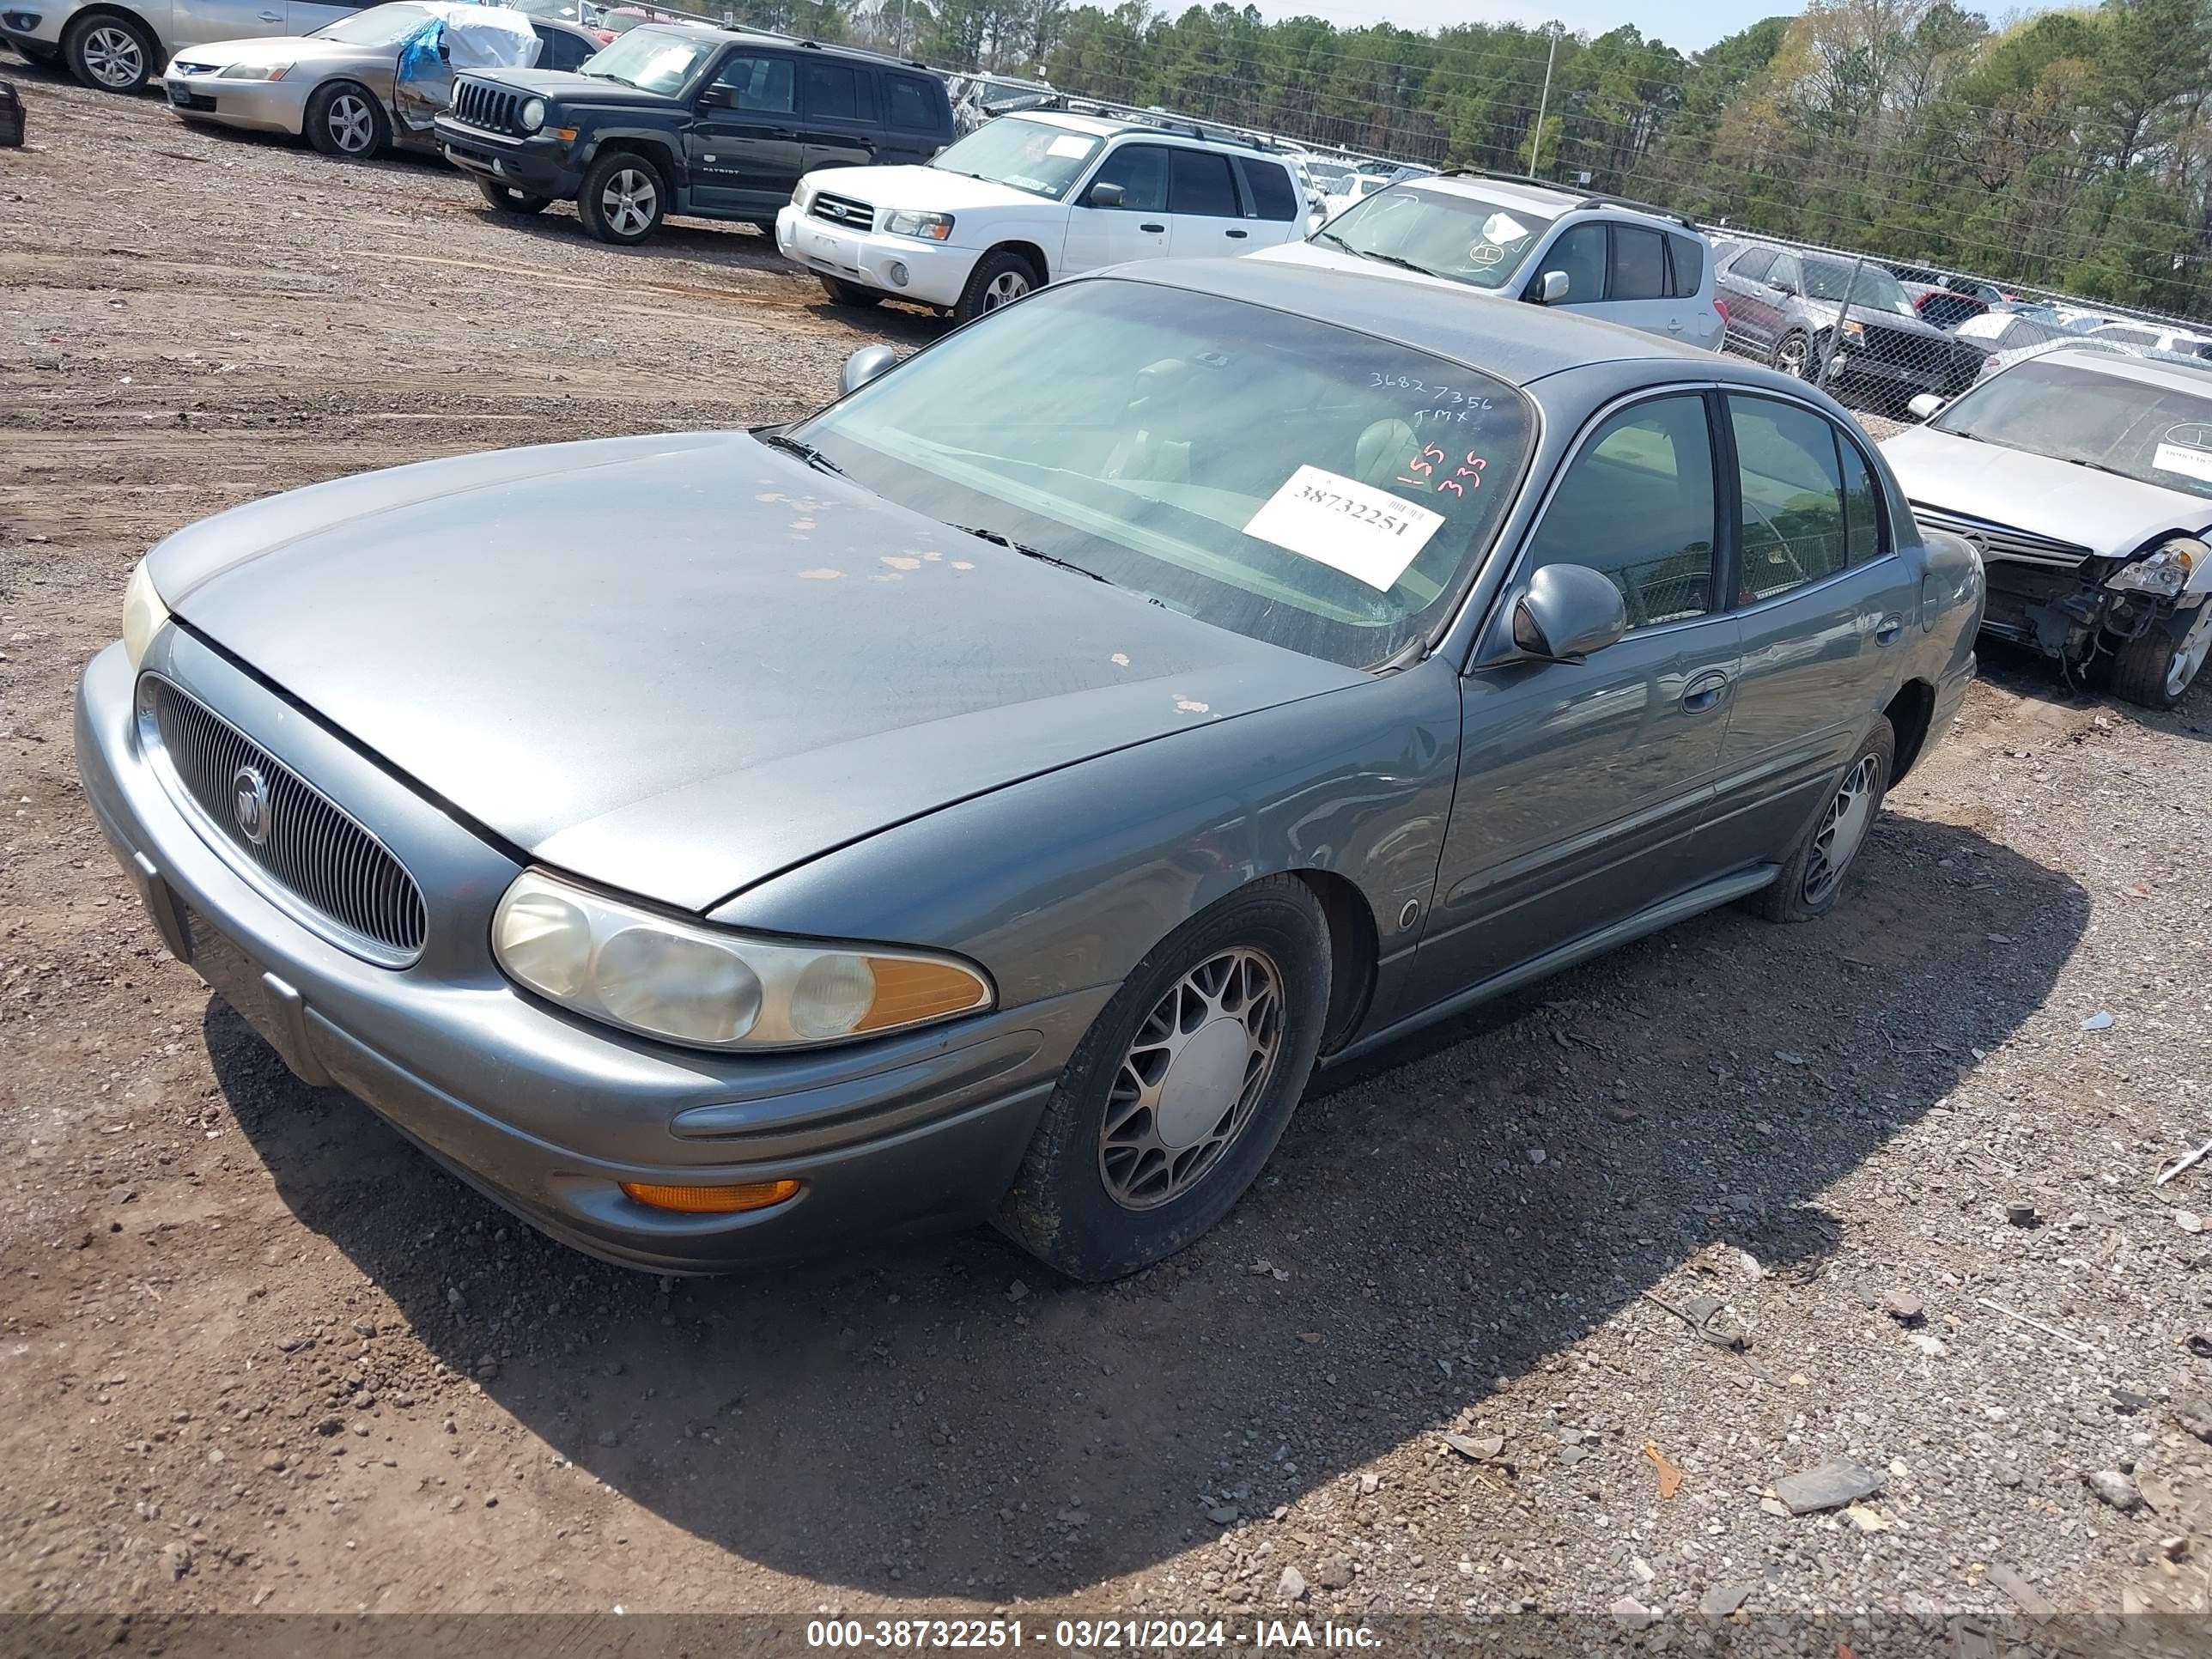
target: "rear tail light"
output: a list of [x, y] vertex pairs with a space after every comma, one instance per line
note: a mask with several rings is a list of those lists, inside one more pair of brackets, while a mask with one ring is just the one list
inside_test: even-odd
[[1714, 307], [1724, 325], [1730, 321], [1729, 310], [1724, 301], [1717, 296], [1714, 301]]

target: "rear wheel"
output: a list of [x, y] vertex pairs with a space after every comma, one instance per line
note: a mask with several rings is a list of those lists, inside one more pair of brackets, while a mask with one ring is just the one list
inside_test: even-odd
[[498, 212], [521, 216], [538, 215], [550, 206], [551, 198], [524, 192], [512, 186], [494, 179], [480, 178], [477, 180], [480, 191], [488, 204]]
[[2207, 599], [2191, 611], [2180, 611], [2153, 625], [2119, 649], [2113, 672], [2113, 688], [2119, 696], [2141, 706], [2162, 709], [2175, 708], [2199, 677], [2212, 650], [2212, 599]]
[[62, 54], [71, 74], [85, 86], [105, 91], [126, 94], [139, 91], [156, 71], [158, 49], [148, 30], [135, 20], [115, 13], [95, 13], [76, 20], [63, 36]]
[[974, 268], [954, 313], [957, 320], [963, 324], [1012, 303], [1042, 285], [1042, 279], [1027, 258], [1010, 250], [1000, 249], [987, 254]]
[[823, 289], [832, 301], [841, 305], [865, 307], [878, 306], [886, 296], [875, 289], [849, 283], [831, 276], [817, 273]]
[[1310, 888], [1294, 877], [1279, 876], [1256, 883], [1188, 921], [1140, 962], [1083, 1038], [1062, 1073], [996, 1221], [1018, 1243], [1069, 1277], [1096, 1282], [1135, 1272], [1184, 1248], [1224, 1218], [1255, 1177], [1283, 1133], [1310, 1077], [1322, 1033], [1329, 988], [1329, 942], [1325, 916]]
[[1772, 366], [1782, 372], [1802, 380], [1811, 380], [1818, 371], [1810, 337], [1802, 331], [1793, 330], [1784, 335], [1776, 346], [1771, 361]]
[[363, 87], [351, 82], [338, 82], [318, 89], [307, 104], [304, 124], [306, 136], [315, 149], [324, 155], [350, 159], [370, 159], [381, 153], [390, 140], [389, 123], [380, 101]]
[[635, 246], [652, 235], [661, 224], [666, 210], [669, 188], [659, 169], [645, 156], [632, 151], [617, 151], [602, 156], [587, 173], [578, 198], [579, 213], [587, 228], [597, 239], [620, 246]]
[[1846, 768], [1836, 789], [1785, 863], [1779, 878], [1753, 901], [1764, 916], [1776, 921], [1808, 921], [1832, 910], [1841, 895], [1844, 879], [1880, 812], [1894, 767], [1895, 735], [1887, 718], [1880, 718]]

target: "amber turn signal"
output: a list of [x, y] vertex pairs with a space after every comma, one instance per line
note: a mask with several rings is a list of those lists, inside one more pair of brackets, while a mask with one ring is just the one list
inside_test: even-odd
[[654, 1208], [684, 1213], [706, 1214], [736, 1213], [766, 1209], [787, 1201], [799, 1193], [801, 1182], [789, 1179], [722, 1186], [692, 1186], [622, 1182], [620, 1190], [633, 1201]]

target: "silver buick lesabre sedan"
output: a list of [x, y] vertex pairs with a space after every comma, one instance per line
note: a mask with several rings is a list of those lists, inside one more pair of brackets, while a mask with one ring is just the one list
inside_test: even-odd
[[454, 1170], [555, 1237], [660, 1272], [702, 1270], [988, 1218], [1065, 1273], [1106, 1279], [1166, 1256], [1221, 1219], [1267, 1161], [1315, 1070], [1641, 934], [1735, 899], [1787, 921], [1833, 907], [1885, 793], [1949, 722], [1972, 675], [1983, 576], [1965, 542], [1919, 529], [1879, 455], [1841, 408], [1802, 383], [1607, 325], [1352, 273], [1238, 261], [1164, 262], [1057, 284], [891, 367], [885, 347], [858, 353], [836, 404], [788, 428], [640, 437], [488, 453], [346, 478], [243, 507], [170, 536], [130, 580], [123, 635], [83, 675], [76, 738], [86, 793], [163, 938], [309, 1082], [346, 1088]]

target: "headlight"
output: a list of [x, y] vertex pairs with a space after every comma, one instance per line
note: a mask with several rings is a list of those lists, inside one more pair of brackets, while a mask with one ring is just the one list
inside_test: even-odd
[[501, 899], [493, 921], [492, 945], [501, 967], [520, 985], [585, 1016], [673, 1042], [708, 1048], [761, 1049], [834, 1042], [904, 1029], [991, 1006], [993, 989], [978, 970], [951, 959], [888, 947], [767, 940], [645, 909], [533, 870], [519, 876]]
[[2124, 565], [2108, 580], [2106, 586], [2113, 590], [2143, 592], [2163, 598], [2175, 598], [2182, 592], [2192, 573], [2212, 557], [2212, 548], [2197, 538], [2184, 537], [2172, 538], [2144, 557]]
[[1841, 324], [1841, 331], [1846, 337], [1859, 338], [1863, 337], [1865, 326], [1859, 319], [1845, 318]]
[[271, 64], [234, 64], [219, 70], [218, 78], [247, 81], [281, 81], [293, 65], [288, 62]]
[[803, 213], [810, 205], [815, 193], [815, 185], [812, 176], [809, 174], [803, 177], [793, 191], [791, 198], [793, 205]]
[[142, 663], [154, 635], [168, 621], [170, 614], [155, 586], [143, 559], [132, 571], [125, 596], [122, 634], [128, 659], [134, 672]]
[[519, 117], [521, 126], [526, 132], [536, 132], [544, 125], [546, 112], [546, 106], [542, 99], [532, 98], [525, 102], [520, 112]]
[[948, 240], [954, 223], [952, 215], [906, 211], [892, 211], [884, 219], [884, 229], [890, 233], [942, 242]]

